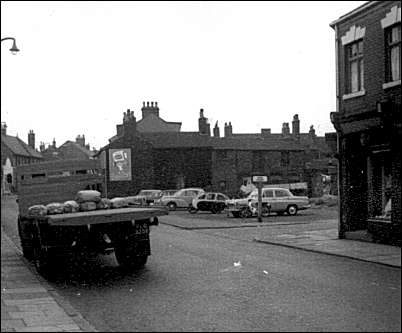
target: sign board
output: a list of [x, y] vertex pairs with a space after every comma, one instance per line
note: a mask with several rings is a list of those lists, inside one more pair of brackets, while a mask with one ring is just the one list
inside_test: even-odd
[[268, 181], [268, 177], [266, 176], [253, 176], [252, 179], [253, 182], [266, 182]]
[[122, 148], [120, 149], [109, 149], [109, 163], [110, 181], [132, 181], [131, 168], [131, 148]]

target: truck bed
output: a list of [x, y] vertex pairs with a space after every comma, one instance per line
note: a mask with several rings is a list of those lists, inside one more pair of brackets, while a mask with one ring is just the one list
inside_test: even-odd
[[27, 215], [26, 218], [46, 222], [50, 225], [55, 226], [75, 226], [93, 224], [98, 224], [115, 222], [147, 219], [168, 214], [168, 210], [163, 208], [120, 208], [116, 209], [110, 209], [96, 210], [84, 212], [79, 212], [40, 216]]

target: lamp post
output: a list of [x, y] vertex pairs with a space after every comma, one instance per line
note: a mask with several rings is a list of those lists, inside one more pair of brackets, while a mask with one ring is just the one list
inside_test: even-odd
[[18, 51], [19, 53], [19, 49], [17, 48], [15, 38], [11, 37], [5, 37], [7, 38], [2, 38], [1, 41], [2, 42], [6, 40], [13, 40], [13, 44], [11, 48], [10, 49], [10, 50], [13, 55], [17, 54]]

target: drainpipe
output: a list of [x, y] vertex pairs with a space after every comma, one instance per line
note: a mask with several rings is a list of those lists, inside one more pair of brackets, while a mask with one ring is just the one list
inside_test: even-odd
[[[340, 143], [341, 137], [340, 139], [341, 134], [340, 130], [337, 130], [337, 144], [338, 162], [337, 175], [338, 197], [338, 238], [341, 239], [345, 238], [345, 230], [342, 219], [342, 214], [341, 214], [343, 203], [342, 204], [343, 194], [342, 183], [341, 179], [342, 175], [342, 157], [343, 153], [340, 150]], [[340, 112], [339, 79], [340, 81], [339, 68], [339, 57], [338, 53], [339, 49], [338, 46], [339, 42], [338, 31], [338, 26], [335, 24], [333, 28], [335, 32], [335, 52], [336, 74], [336, 112]]]

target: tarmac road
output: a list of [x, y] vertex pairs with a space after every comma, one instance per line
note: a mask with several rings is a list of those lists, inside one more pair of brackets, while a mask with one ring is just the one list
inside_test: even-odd
[[[397, 268], [289, 248], [253, 242], [250, 238], [241, 238], [241, 232], [254, 229], [246, 228], [214, 229], [211, 235], [208, 229], [186, 230], [164, 224], [161, 216], [161, 224], [151, 230], [152, 254], [145, 269], [129, 274], [123, 273], [116, 264], [113, 255], [99, 257], [94, 260], [71, 260], [70, 265], [59, 267], [59, 277], [50, 284], [63, 296], [94, 326], [101, 331], [401, 331], [401, 270]], [[211, 216], [195, 215], [193, 222], [201, 223], [213, 220]], [[13, 226], [6, 226], [7, 232], [12, 232]], [[188, 216], [178, 211], [184, 219]], [[224, 230], [225, 234], [215, 233]], [[172, 218], [176, 212], [167, 217]]]

